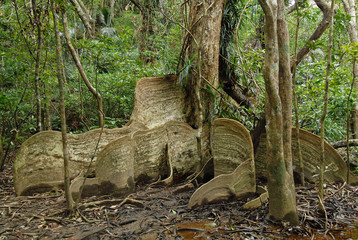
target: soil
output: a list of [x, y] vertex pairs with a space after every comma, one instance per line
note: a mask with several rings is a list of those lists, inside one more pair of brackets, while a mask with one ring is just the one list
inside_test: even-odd
[[320, 213], [317, 209], [317, 187], [313, 185], [302, 187], [297, 187], [297, 207], [301, 225], [292, 227], [287, 224], [277, 225], [266, 218], [268, 211], [268, 203], [263, 203], [261, 207], [252, 211], [241, 210], [241, 206], [249, 199], [240, 202], [235, 200], [213, 204], [193, 209], [188, 209], [187, 204], [191, 195], [195, 189], [186, 189], [178, 192], [178, 188], [182, 187], [185, 183], [175, 186], [138, 186], [138, 191], [124, 198], [117, 198], [110, 196], [91, 197], [83, 199], [76, 211], [71, 214], [67, 213], [63, 191], [27, 196], [16, 197], [13, 189], [12, 168], [10, 163], [0, 175], [0, 239], [86, 239], [90, 240], [101, 239], [358, 239], [358, 188], [344, 184], [325, 186], [325, 213]]

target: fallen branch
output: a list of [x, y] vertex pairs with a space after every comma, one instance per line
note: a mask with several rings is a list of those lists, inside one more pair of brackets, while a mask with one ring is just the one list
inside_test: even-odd
[[[347, 142], [346, 140], [343, 140], [339, 141], [331, 143], [332, 147], [336, 148], [334, 149], [340, 148], [347, 147]], [[350, 139], [348, 142], [349, 146], [358, 146], [358, 139]]]
[[125, 200], [121, 199], [108, 199], [104, 200], [91, 202], [80, 204], [79, 209], [81, 208], [96, 207], [100, 206], [101, 205], [105, 205], [122, 203]]

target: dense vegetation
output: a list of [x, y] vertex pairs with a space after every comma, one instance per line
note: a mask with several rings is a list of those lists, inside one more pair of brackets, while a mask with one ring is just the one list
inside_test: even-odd
[[[115, 2], [112, 21], [110, 1], [84, 1], [96, 23], [96, 33], [93, 39], [87, 37], [85, 28], [74, 8], [69, 5], [65, 6], [69, 20], [72, 42], [77, 50], [84, 69], [92, 84], [103, 97], [105, 128], [123, 127], [129, 119], [133, 106], [135, 85], [137, 80], [144, 77], [172, 74], [185, 74], [187, 67], [178, 70], [178, 62], [181, 55], [181, 40], [185, 25], [186, 11], [182, 6], [180, 1], [136, 1], [120, 0]], [[17, 147], [30, 136], [40, 130], [36, 126], [37, 118], [41, 118], [43, 129], [60, 130], [59, 97], [56, 74], [55, 41], [50, 3], [46, 1], [19, 2], [15, 1], [2, 3], [0, 9], [0, 88], [0, 120], [2, 143], [5, 150]], [[258, 119], [262, 116], [265, 99], [265, 92], [262, 69], [265, 46], [263, 38], [263, 13], [257, 2], [249, 0], [237, 1], [228, 1], [224, 18], [226, 29], [225, 56], [235, 74], [232, 75], [242, 91], [253, 105], [248, 109], [236, 103], [223, 93], [215, 100], [217, 116], [233, 118], [240, 121], [251, 130], [255, 127]], [[329, 141], [345, 140], [347, 124], [347, 113], [352, 112], [355, 95], [350, 93], [353, 79], [352, 62], [358, 55], [357, 45], [350, 44], [348, 29], [349, 16], [345, 12], [341, 3], [339, 3], [334, 22], [334, 37], [328, 113], [326, 121], [326, 136]], [[324, 33], [322, 37], [312, 43], [312, 52], [298, 65], [296, 81], [300, 122], [300, 127], [318, 134], [320, 130], [320, 118], [323, 107], [324, 84], [328, 33]], [[98, 127], [97, 102], [84, 85], [65, 43], [63, 43], [63, 53], [65, 65], [66, 93], [66, 114], [68, 129], [74, 134]], [[295, 38], [298, 16], [300, 20], [298, 36], [298, 49], [305, 45], [312, 31], [321, 21], [321, 11], [311, 3], [305, 2], [299, 8], [288, 15], [288, 20], [291, 40]], [[42, 49], [40, 53], [39, 90], [41, 100], [41, 116], [37, 116], [35, 73], [38, 48], [37, 18], [32, 9], [35, 2], [39, 20], [42, 39]], [[144, 33], [143, 28], [146, 23], [152, 31]], [[291, 41], [291, 53], [294, 53], [295, 42]], [[191, 59], [185, 59], [187, 65], [191, 65]]]

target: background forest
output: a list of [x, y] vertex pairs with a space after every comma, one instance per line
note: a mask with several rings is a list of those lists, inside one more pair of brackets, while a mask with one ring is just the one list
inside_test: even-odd
[[[74, 1], [70, 0], [72, 4], [56, 1], [67, 11], [69, 36], [86, 75], [95, 93], [84, 83], [70, 53], [62, 23], [59, 25], [64, 63], [66, 114], [68, 131], [72, 133], [80, 133], [99, 127], [98, 110], [98, 92], [102, 98], [104, 119], [104, 127], [109, 128], [122, 127], [128, 122], [134, 103], [134, 91], [136, 83], [140, 78], [177, 74], [184, 80], [192, 60], [186, 58], [184, 68], [178, 64], [181, 56], [182, 38], [187, 18], [187, 11], [181, 1], [171, 0], [167, 1], [159, 0], [110, 0]], [[61, 126], [59, 104], [60, 100], [56, 72], [56, 44], [51, 6], [51, 2], [43, 0], [21, 1], [2, 1], [0, 9], [0, 88], [0, 107], [1, 159], [5, 160], [10, 151], [17, 148], [30, 136], [39, 131], [46, 130], [60, 130]], [[265, 90], [262, 70], [265, 48], [263, 34], [264, 14], [257, 0], [244, 0], [240, 1], [228, 0], [223, 18], [221, 37], [221, 54], [230, 70], [227, 74], [232, 79], [242, 95], [242, 102], [234, 101], [224, 93], [224, 85], [219, 89], [222, 93], [215, 100], [215, 115], [235, 119], [244, 124], [248, 129], [253, 130], [262, 116], [265, 102]], [[296, 49], [300, 49], [308, 43], [311, 51], [297, 66], [295, 84], [297, 94], [299, 122], [300, 127], [316, 134], [320, 134], [320, 118], [323, 110], [324, 86], [328, 46], [328, 29], [318, 40], [306, 42], [325, 16], [313, 1], [299, 1], [296, 9], [293, 1], [287, 1], [289, 31], [290, 35], [290, 51], [293, 57]], [[332, 66], [329, 78], [330, 86], [325, 135], [329, 143], [346, 139], [347, 129], [351, 124], [351, 114], [357, 98], [354, 88], [353, 62], [358, 56], [358, 43], [351, 43], [348, 30], [351, 17], [346, 13], [342, 2], [338, 2], [334, 23], [332, 58]], [[297, 33], [298, 38], [296, 47], [294, 39]]]

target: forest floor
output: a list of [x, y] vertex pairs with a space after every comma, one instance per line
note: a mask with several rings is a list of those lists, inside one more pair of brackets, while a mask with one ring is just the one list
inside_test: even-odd
[[301, 224], [295, 227], [285, 226], [278, 226], [266, 219], [268, 212], [268, 202], [264, 203], [261, 207], [253, 211], [244, 211], [239, 209], [246, 201], [232, 201], [213, 204], [190, 210], [187, 206], [190, 197], [194, 190], [187, 190], [177, 193], [178, 186], [166, 187], [157, 187], [143, 186], [135, 193], [125, 198], [115, 198], [110, 196], [92, 197], [84, 199], [76, 212], [70, 217], [66, 215], [64, 193], [60, 192], [54, 192], [29, 196], [16, 197], [13, 189], [12, 168], [9, 163], [0, 175], [0, 239], [111, 239], [358, 239], [358, 188], [346, 185], [330, 185], [326, 187], [325, 204], [326, 215], [318, 213], [317, 206], [317, 188], [313, 185], [297, 188], [297, 208]]

